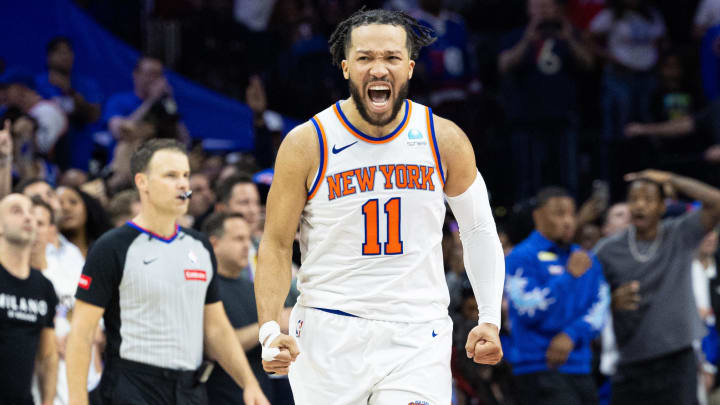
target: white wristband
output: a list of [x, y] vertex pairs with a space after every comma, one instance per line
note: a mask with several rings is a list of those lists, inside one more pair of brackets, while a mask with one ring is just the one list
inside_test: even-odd
[[280, 325], [275, 321], [268, 321], [261, 326], [259, 332], [259, 341], [262, 347], [262, 354], [261, 356], [264, 361], [272, 361], [280, 353], [280, 349], [276, 347], [269, 347], [272, 342], [281, 334]]

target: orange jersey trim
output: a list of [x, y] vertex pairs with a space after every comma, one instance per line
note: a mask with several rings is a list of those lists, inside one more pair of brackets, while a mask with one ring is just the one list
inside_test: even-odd
[[308, 194], [308, 201], [314, 197], [319, 188], [326, 171], [328, 158], [327, 147], [327, 142], [324, 129], [319, 119], [316, 116], [310, 119], [315, 127], [318, 137], [320, 149], [320, 164], [317, 176]]

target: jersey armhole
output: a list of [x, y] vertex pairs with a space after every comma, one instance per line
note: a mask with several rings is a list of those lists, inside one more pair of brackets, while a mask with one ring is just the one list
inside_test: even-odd
[[318, 190], [324, 176], [327, 165], [328, 156], [327, 155], [327, 144], [324, 129], [320, 121], [317, 116], [310, 119], [313, 124], [318, 138], [320, 153], [320, 162], [316, 177], [308, 193], [307, 201], [312, 199]]
[[441, 183], [442, 188], [444, 189], [445, 183], [445, 178], [441, 159], [438, 145], [435, 133], [433, 115], [431, 107], [426, 107], [426, 118], [430, 143], [430, 147], [435, 163], [437, 172], [439, 176]]

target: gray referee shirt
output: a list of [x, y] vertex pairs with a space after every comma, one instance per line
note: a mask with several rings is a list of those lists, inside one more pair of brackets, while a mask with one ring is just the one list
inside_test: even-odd
[[94, 245], [88, 255], [75, 298], [105, 308], [104, 319], [107, 338], [106, 359], [119, 358], [174, 370], [193, 370], [200, 366], [203, 356], [203, 327], [204, 305], [220, 301], [215, 279], [216, 262], [211, 246], [205, 237], [197, 231], [178, 227], [171, 238], [163, 238], [131, 222], [104, 234]]

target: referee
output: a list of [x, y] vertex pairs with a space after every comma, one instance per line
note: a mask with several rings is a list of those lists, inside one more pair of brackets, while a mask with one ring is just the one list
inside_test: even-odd
[[86, 381], [94, 333], [99, 321], [103, 316], [107, 338], [105, 356], [106, 366], [99, 389], [104, 403], [115, 405], [206, 405], [208, 400], [203, 383], [208, 368], [203, 365], [203, 348], [208, 357], [216, 360], [243, 390], [245, 403], [252, 405], [269, 404], [262, 392], [228, 320], [219, 296], [216, 279], [216, 262], [212, 248], [205, 237], [195, 231], [177, 226], [176, 220], [188, 210], [188, 199], [182, 198], [189, 188], [189, 162], [184, 146], [172, 140], [156, 139], [147, 142], [134, 153], [130, 162], [132, 174], [141, 199], [141, 212], [130, 222], [103, 235], [90, 250], [78, 287], [71, 331], [67, 346], [67, 367], [71, 404], [88, 404]]

